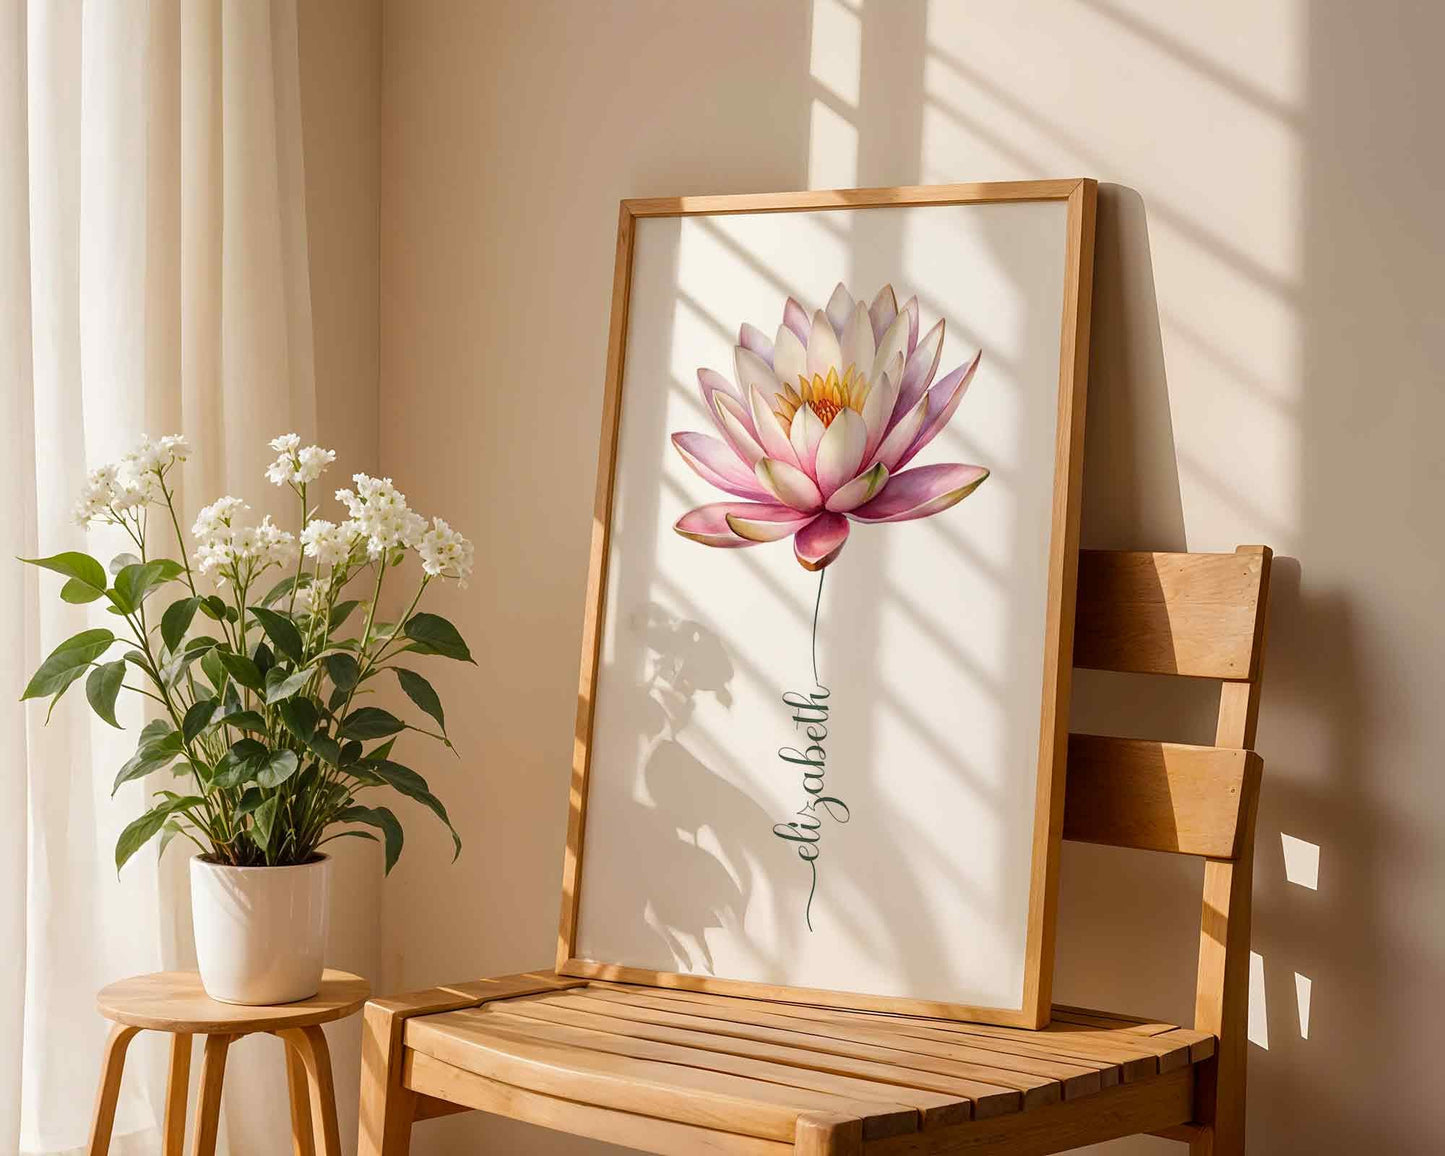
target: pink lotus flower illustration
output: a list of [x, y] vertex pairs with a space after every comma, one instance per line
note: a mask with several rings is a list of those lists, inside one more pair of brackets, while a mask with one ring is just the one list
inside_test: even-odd
[[948, 425], [978, 366], [980, 354], [935, 381], [946, 327], [941, 319], [920, 339], [918, 299], [910, 298], [900, 311], [891, 285], [885, 285], [867, 306], [839, 283], [826, 308], [810, 315], [790, 297], [774, 339], [744, 322], [734, 352], [735, 382], [706, 367], [697, 371], [703, 400], [721, 438], [695, 432], [673, 433], [672, 442], [690, 467], [714, 487], [743, 500], [706, 504], [684, 514], [674, 525], [677, 533], [708, 546], [738, 549], [792, 537], [796, 559], [805, 569], [819, 572], [838, 557], [850, 533], [849, 523], [901, 522], [932, 516], [958, 503], [988, 478], [988, 469], [964, 463], [903, 468]]

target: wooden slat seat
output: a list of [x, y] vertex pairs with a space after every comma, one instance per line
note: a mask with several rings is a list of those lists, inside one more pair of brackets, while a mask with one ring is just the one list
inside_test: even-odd
[[1037, 1031], [740, 998], [671, 989], [571, 980], [546, 972], [497, 980], [498, 999], [482, 986], [456, 996], [468, 1006], [406, 1020], [402, 1038], [408, 1059], [404, 1083], [422, 1099], [420, 1116], [446, 1110], [443, 1101], [495, 1111], [506, 1102], [509, 1115], [601, 1138], [600, 1124], [611, 1119], [620, 1137], [658, 1152], [767, 1153], [793, 1151], [802, 1127], [819, 1118], [844, 1117], [857, 1122], [865, 1151], [911, 1152], [909, 1137], [967, 1145], [970, 1135], [1027, 1129], [1035, 1114], [1097, 1098], [1094, 1106], [1114, 1113], [1147, 1110], [1151, 1128], [1184, 1123], [1189, 1117], [1190, 1068], [1214, 1055], [1214, 1036], [1169, 1024], [1077, 1008], [1056, 1007], [1049, 1027]]
[[645, 986], [542, 971], [464, 983], [368, 1004], [363, 1042], [360, 1156], [407, 1156], [413, 1121], [472, 1108], [648, 1152], [729, 1156], [915, 1156], [974, 1153], [1040, 1156], [1135, 1133], [1154, 1132], [1189, 1144], [1193, 1156], [1240, 1156], [1243, 1152], [1250, 885], [1261, 759], [1253, 752], [1271, 554], [1264, 547], [1243, 547], [1231, 555], [1081, 552], [1074, 665], [1130, 673], [1217, 679], [1221, 686], [1214, 747], [1077, 734], [1070, 736], [1061, 832], [1066, 839], [1205, 859], [1194, 1026], [1188, 1028], [1136, 1016], [1054, 1005], [1049, 1026], [1036, 1030], [856, 1010], [817, 1002], [825, 993], [788, 988], [766, 1001], [708, 991], [704, 976]]

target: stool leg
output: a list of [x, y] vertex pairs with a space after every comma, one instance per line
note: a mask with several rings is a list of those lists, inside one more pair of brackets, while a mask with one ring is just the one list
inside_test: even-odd
[[311, 1117], [309, 1084], [304, 1061], [298, 1048], [290, 1042], [283, 1039], [282, 1044], [286, 1061], [291, 1117], [293, 1156], [315, 1156], [313, 1126]]
[[304, 1028], [284, 1029], [276, 1033], [297, 1050], [305, 1067], [310, 1093], [310, 1112], [313, 1124], [315, 1150], [318, 1156], [341, 1156], [334, 1087], [329, 1052], [324, 1033], [318, 1025]]
[[225, 1066], [229, 1047], [235, 1037], [227, 1035], [207, 1035], [203, 1054], [198, 1101], [198, 1108], [192, 1148], [193, 1156], [214, 1156], [218, 1135], [218, 1127]]
[[107, 1042], [96, 1100], [89, 1146], [89, 1156], [104, 1156], [108, 1154], [126, 1052], [130, 1042], [140, 1029], [122, 1024], [114, 1024]]
[[163, 1156], [182, 1156], [184, 1143], [189, 1076], [192, 1048], [192, 1038], [190, 1034], [177, 1033], [172, 1036], [167, 1083], [163, 1138]]

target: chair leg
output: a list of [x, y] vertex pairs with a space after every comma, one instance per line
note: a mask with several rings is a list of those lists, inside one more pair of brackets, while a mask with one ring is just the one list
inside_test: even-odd
[[362, 1063], [359, 1128], [359, 1156], [409, 1156], [411, 1132], [418, 1098], [402, 1081], [404, 1016], [385, 1006], [369, 1002], [363, 1015]]
[[190, 1066], [192, 1049], [192, 1038], [190, 1034], [177, 1033], [172, 1035], [163, 1126], [163, 1156], [179, 1156], [183, 1154]]
[[203, 1053], [198, 1100], [198, 1108], [192, 1147], [193, 1156], [214, 1156], [217, 1142], [224, 1073], [229, 1046], [235, 1037], [227, 1035], [208, 1035]]
[[285, 1029], [276, 1033], [297, 1050], [304, 1066], [310, 1093], [310, 1115], [313, 1123], [314, 1149], [317, 1156], [341, 1156], [334, 1086], [328, 1046], [322, 1029], [316, 1026], [297, 1029]]
[[311, 1116], [309, 1084], [304, 1061], [298, 1048], [288, 1041], [283, 1040], [282, 1045], [285, 1053], [290, 1103], [293, 1156], [315, 1156], [313, 1125]]
[[108, 1154], [126, 1052], [130, 1042], [140, 1029], [115, 1023], [112, 1028], [107, 1042], [96, 1100], [88, 1152], [92, 1156], [104, 1156]]

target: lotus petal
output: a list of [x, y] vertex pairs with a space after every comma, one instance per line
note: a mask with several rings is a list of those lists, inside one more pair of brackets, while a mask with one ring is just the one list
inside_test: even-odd
[[841, 336], [846, 323], [854, 310], [854, 301], [843, 283], [839, 281], [825, 308], [825, 313], [836, 335]]
[[[869, 315], [860, 301], [855, 307], [843, 328], [841, 339], [841, 372], [851, 366], [855, 367], [859, 373], [867, 373], [871, 369], [876, 351]], [[870, 379], [871, 385], [877, 379]]]
[[806, 370], [809, 376], [816, 375], [826, 377], [830, 369], [837, 369], [841, 358], [841, 350], [838, 337], [823, 311], [819, 310], [814, 314], [807, 345], [807, 361]]
[[869, 374], [869, 380], [877, 382], [897, 355], [907, 359], [908, 353], [908, 319], [906, 314], [899, 313], [877, 344], [877, 348]]
[[862, 463], [868, 436], [867, 428], [862, 417], [852, 409], [846, 408], [839, 411], [827, 428], [818, 446], [813, 473], [824, 498], [828, 498], [840, 487], [855, 478]]
[[713, 392], [714, 409], [725, 438], [740, 458], [750, 467], [765, 456], [765, 452], [757, 440], [752, 425], [751, 418], [738, 401], [729, 394]]
[[705, 545], [724, 548], [741, 548], [758, 544], [752, 540], [740, 537], [732, 531], [727, 522], [727, 514], [732, 513], [743, 515], [763, 507], [755, 503], [735, 502], [724, 502], [705, 505], [688, 511], [674, 525], [674, 529], [678, 534]]
[[847, 518], [838, 513], [824, 512], [815, 518], [796, 534], [794, 541], [796, 558], [803, 567], [811, 571], [821, 570], [837, 558], [847, 540], [849, 527]]
[[929, 331], [909, 356], [901, 380], [898, 400], [895, 407], [895, 415], [900, 416], [914, 405], [931, 383], [939, 362], [945, 330], [944, 321], [940, 320]]
[[883, 336], [896, 318], [898, 311], [894, 292], [890, 284], [885, 284], [878, 292], [869, 307], [869, 312], [875, 343], [881, 343]]
[[758, 505], [741, 513], [732, 512], [726, 513], [726, 522], [733, 532], [750, 541], [759, 543], [775, 541], [791, 535], [811, 521], [816, 515], [804, 513], [783, 505]]
[[826, 502], [826, 509], [840, 513], [846, 513], [874, 497], [885, 486], [890, 472], [879, 462], [871, 468], [836, 490]]
[[935, 383], [929, 391], [929, 414], [924, 425], [911, 445], [898, 461], [898, 469], [905, 465], [940, 432], [946, 427], [967, 391], [981, 358], [981, 350], [969, 363], [960, 366]]
[[823, 424], [811, 407], [805, 403], [795, 413], [791, 422], [790, 439], [799, 467], [810, 473], [814, 470], [817, 450], [825, 431]]
[[760, 330], [745, 321], [740, 327], [738, 344], [754, 353], [770, 367], [773, 363], [774, 349], [773, 342]]
[[708, 435], [692, 432], [681, 432], [672, 434], [672, 442], [683, 460], [703, 479], [719, 489], [746, 498], [767, 501], [770, 495], [759, 486], [755, 473], [746, 466], [729, 445]]
[[910, 298], [904, 305], [900, 315], [907, 315], [909, 319], [909, 328], [907, 350], [910, 357], [917, 345], [919, 329], [919, 306], [916, 296]]
[[795, 386], [801, 376], [805, 373], [807, 360], [805, 339], [800, 339], [794, 331], [786, 325], [781, 325], [778, 330], [774, 345], [773, 368], [775, 376], [780, 384], [790, 384]]
[[735, 366], [738, 384], [745, 402], [750, 401], [754, 389], [761, 391], [766, 399], [781, 391], [779, 384], [773, 371], [760, 357], [740, 345], [734, 348]]
[[794, 298], [790, 297], [785, 302], [783, 318], [783, 324], [797, 336], [802, 343], [806, 344], [809, 338], [810, 322], [807, 312]]
[[753, 419], [759, 442], [768, 456], [794, 465], [798, 464], [797, 456], [777, 416], [770, 407], [770, 403], [759, 388], [754, 386], [751, 391], [751, 402]]
[[863, 522], [896, 522], [923, 518], [947, 509], [967, 496], [988, 477], [989, 471], [979, 466], [960, 464], [940, 464], [913, 468], [891, 476], [882, 493], [850, 512], [850, 517]]
[[755, 472], [758, 480], [767, 491], [781, 503], [799, 511], [810, 512], [818, 510], [824, 501], [813, 479], [801, 470], [784, 462], [765, 458], [756, 463]]
[[719, 391], [726, 395], [733, 397], [735, 401], [742, 402], [743, 396], [734, 384], [722, 374], [707, 368], [698, 368], [698, 376], [699, 384], [707, 410], [712, 414], [714, 407], [711, 397], [712, 392]]
[[884, 464], [891, 472], [895, 470], [902, 456], [912, 444], [926, 419], [930, 400], [926, 394], [919, 399], [911, 409], [897, 421], [882, 441], [874, 457], [874, 461]]
[[902, 354], [898, 353], [877, 383], [870, 390], [864, 402], [862, 415], [868, 430], [868, 441], [865, 447], [864, 461], [871, 461], [879, 445], [893, 423], [899, 384], [904, 366]]

